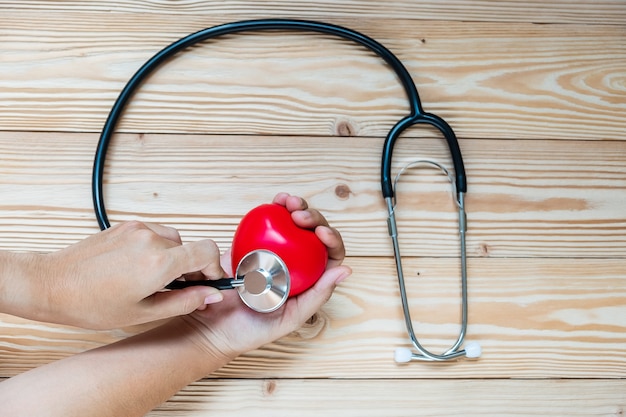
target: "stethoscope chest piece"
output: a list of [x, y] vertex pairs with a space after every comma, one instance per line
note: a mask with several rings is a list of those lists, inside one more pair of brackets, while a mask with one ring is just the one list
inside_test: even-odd
[[282, 259], [274, 253], [268, 250], [259, 249], [250, 252], [241, 259], [237, 268], [235, 276], [242, 281], [242, 285], [236, 286], [241, 299], [247, 306], [256, 311], [266, 313], [274, 311], [281, 307], [288, 298], [290, 289], [290, 277], [288, 268]]

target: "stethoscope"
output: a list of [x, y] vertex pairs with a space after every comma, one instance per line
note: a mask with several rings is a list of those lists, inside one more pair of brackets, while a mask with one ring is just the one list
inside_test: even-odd
[[[401, 298], [408, 335], [417, 353], [405, 348], [396, 349], [396, 362], [407, 362], [413, 359], [429, 361], [444, 361], [464, 356], [472, 358], [480, 356], [480, 347], [474, 343], [468, 343], [465, 349], [460, 349], [466, 335], [468, 310], [465, 236], [466, 230], [466, 217], [464, 205], [464, 197], [467, 187], [463, 160], [456, 136], [450, 126], [441, 118], [423, 110], [415, 84], [402, 62], [387, 48], [368, 36], [347, 28], [322, 22], [285, 19], [263, 19], [228, 23], [201, 30], [180, 39], [161, 50], [141, 66], [124, 87], [113, 106], [103, 127], [94, 159], [92, 178], [92, 194], [96, 218], [102, 230], [110, 227], [103, 196], [103, 181], [106, 153], [117, 124], [128, 102], [135, 91], [152, 72], [177, 53], [191, 46], [209, 39], [240, 32], [263, 30], [296, 30], [329, 34], [356, 42], [377, 54], [391, 67], [404, 87], [410, 106], [410, 113], [395, 124], [388, 134], [384, 143], [381, 170], [381, 185], [388, 212], [388, 228], [392, 240]], [[398, 230], [395, 218], [395, 185], [404, 171], [417, 164], [428, 164], [442, 169], [452, 182], [459, 211], [459, 228], [461, 251], [461, 328], [458, 338], [451, 348], [441, 354], [433, 354], [422, 346], [415, 335], [410, 314], [398, 240]], [[454, 178], [445, 167], [436, 161], [424, 160], [415, 161], [402, 169], [393, 180], [391, 174], [393, 149], [397, 140], [406, 129], [415, 125], [429, 125], [439, 130], [447, 141], [454, 169]], [[241, 280], [236, 278], [214, 281], [200, 281], [204, 285], [211, 285], [223, 289], [232, 289], [239, 285]], [[192, 281], [188, 285], [198, 285], [198, 281]]]

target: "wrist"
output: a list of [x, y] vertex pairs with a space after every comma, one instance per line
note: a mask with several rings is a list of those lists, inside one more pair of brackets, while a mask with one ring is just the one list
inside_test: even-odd
[[230, 362], [245, 352], [241, 352], [234, 349], [229, 344], [224, 342], [221, 338], [193, 314], [181, 316], [173, 320], [180, 322], [176, 325], [185, 330], [185, 336], [198, 352], [198, 354], [209, 367], [206, 371], [210, 373]]
[[39, 319], [38, 311], [42, 308], [42, 303], [37, 301], [37, 282], [45, 283], [40, 274], [43, 255], [30, 253], [0, 252], [0, 311], [6, 313], [22, 317]]

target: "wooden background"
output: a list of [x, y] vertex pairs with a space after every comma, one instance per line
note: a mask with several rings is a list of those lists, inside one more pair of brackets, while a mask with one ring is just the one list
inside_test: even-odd
[[[400, 366], [393, 362], [393, 349], [407, 344], [379, 180], [380, 149], [387, 130], [408, 111], [403, 93], [392, 72], [376, 57], [349, 42], [322, 35], [271, 32], [243, 34], [200, 45], [169, 62], [134, 96], [112, 145], [106, 171], [106, 199], [112, 223], [134, 218], [178, 227], [185, 241], [210, 237], [226, 250], [239, 219], [247, 210], [284, 190], [305, 197], [342, 231], [353, 273], [319, 314], [301, 331], [242, 357], [185, 389], [149, 416], [340, 415], [344, 416], [525, 415], [623, 415], [626, 410], [626, 2], [622, 1], [414, 1], [408, 0], [242, 1], [75, 1], [0, 1], [0, 250], [50, 252], [98, 232], [91, 205], [90, 182], [92, 160], [100, 129], [115, 98], [136, 69], [159, 49], [191, 32], [220, 23], [251, 18], [278, 17], [316, 19], [360, 30], [389, 47], [405, 64], [416, 81], [426, 110], [444, 117], [456, 131], [465, 157], [469, 190], [467, 197], [470, 313], [467, 339], [481, 343], [485, 355], [479, 360], [438, 364], [416, 363]], [[401, 241], [416, 330], [427, 347], [441, 350], [455, 338], [458, 327], [458, 253], [455, 212], [446, 179], [433, 170], [410, 170], [398, 187]], [[40, 323], [4, 315], [0, 317], [0, 377], [6, 378], [29, 369], [142, 331], [144, 327], [97, 332]], [[398, 144], [394, 169], [422, 156], [448, 162], [444, 141], [428, 129], [411, 129]]]

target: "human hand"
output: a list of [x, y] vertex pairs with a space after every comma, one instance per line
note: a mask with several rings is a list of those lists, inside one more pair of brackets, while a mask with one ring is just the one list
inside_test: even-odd
[[[226, 361], [286, 335], [302, 326], [308, 319], [314, 315], [331, 296], [335, 287], [351, 274], [350, 267], [340, 266], [345, 256], [345, 248], [341, 236], [337, 230], [330, 227], [327, 221], [319, 211], [308, 208], [307, 202], [301, 198], [282, 193], [276, 196], [273, 202], [284, 206], [291, 212], [292, 218], [298, 226], [314, 230], [319, 239], [327, 246], [329, 258], [326, 271], [313, 287], [298, 296], [288, 299], [285, 305], [273, 313], [258, 313], [246, 307], [239, 298], [235, 291], [224, 291], [224, 299], [221, 303], [209, 306], [204, 310], [179, 318], [191, 328], [200, 345], [212, 356], [217, 356]], [[229, 251], [222, 258], [222, 266], [231, 277]]]
[[117, 225], [64, 249], [50, 254], [29, 256], [27, 266], [20, 268], [25, 273], [4, 281], [2, 295], [4, 312], [36, 320], [66, 324], [95, 329], [117, 328], [187, 314], [210, 303], [221, 301], [223, 295], [217, 290], [203, 285], [172, 291], [160, 291], [172, 280], [189, 273], [194, 273], [210, 279], [220, 279], [226, 274], [220, 265], [219, 249], [212, 240], [204, 240], [183, 245], [176, 229], [154, 224], [146, 224], [134, 221]]

